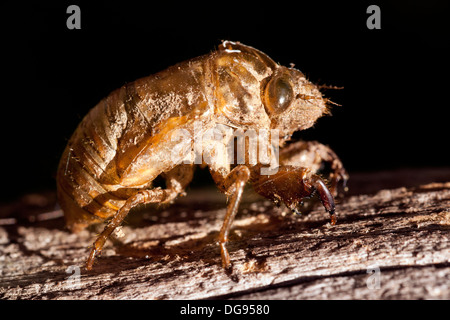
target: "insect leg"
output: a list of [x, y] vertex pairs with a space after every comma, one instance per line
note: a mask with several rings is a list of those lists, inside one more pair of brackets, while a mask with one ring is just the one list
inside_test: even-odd
[[328, 147], [316, 141], [298, 141], [280, 150], [280, 164], [285, 165], [289, 165], [308, 168], [315, 174], [319, 174], [327, 179], [330, 183], [329, 189], [334, 197], [342, 197], [347, 190], [347, 183], [349, 176], [344, 167], [341, 161], [334, 151]]
[[335, 225], [337, 220], [336, 218], [335, 209], [335, 205], [334, 198], [330, 191], [326, 186], [322, 179], [318, 176], [316, 175], [312, 175], [310, 180], [313, 188], [318, 191], [319, 195], [319, 197], [323, 205], [326, 210], [330, 215], [331, 219], [331, 225]]
[[226, 213], [222, 227], [219, 234], [219, 243], [221, 251], [222, 265], [226, 270], [231, 266], [230, 257], [227, 249], [226, 248], [226, 243], [228, 240], [228, 235], [235, 216], [238, 210], [239, 204], [241, 200], [243, 191], [246, 184], [250, 177], [250, 170], [244, 166], [237, 166], [224, 178], [216, 172], [212, 171], [213, 177], [221, 190], [231, 197], [228, 204]]
[[139, 204], [156, 203], [163, 202], [175, 196], [173, 190], [167, 189], [156, 188], [151, 190], [143, 190], [138, 192], [134, 195], [129, 198], [125, 203], [117, 212], [112, 219], [107, 225], [101, 234], [99, 235], [94, 243], [88, 259], [86, 263], [86, 269], [91, 270], [94, 262], [95, 256], [100, 253], [106, 241], [111, 234], [116, 228], [120, 226], [124, 219], [132, 208]]
[[[177, 194], [184, 194], [185, 189], [192, 180], [195, 168], [193, 164], [182, 164], [184, 165], [179, 165], [167, 173], [164, 174], [165, 179], [167, 188], [173, 190]], [[171, 200], [173, 199], [169, 199], [169, 201]]]
[[312, 173], [308, 168], [285, 165], [281, 165], [276, 173], [272, 175], [261, 175], [255, 179], [253, 186], [255, 191], [265, 197], [275, 202], [282, 202], [290, 209], [297, 212], [297, 207], [304, 199], [312, 196], [317, 191], [320, 199], [325, 209], [331, 215], [331, 223], [335, 224], [336, 222], [334, 197], [320, 176]]

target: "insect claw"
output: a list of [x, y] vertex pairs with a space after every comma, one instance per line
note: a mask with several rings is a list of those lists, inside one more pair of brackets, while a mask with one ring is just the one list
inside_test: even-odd
[[317, 176], [313, 176], [312, 180], [314, 188], [319, 192], [319, 197], [324, 207], [331, 217], [331, 224], [334, 225], [336, 224], [337, 220], [335, 212], [335, 203], [334, 198], [329, 190], [321, 178]]
[[86, 267], [85, 267], [88, 271], [92, 270], [93, 265], [95, 257], [97, 253], [97, 251], [94, 247], [91, 251], [87, 261], [86, 262]]
[[334, 213], [332, 214], [331, 215], [331, 225], [336, 225], [337, 221], [337, 218], [335, 213]]
[[86, 270], [92, 270], [93, 265], [95, 260], [95, 257], [100, 255], [102, 250], [103, 244], [98, 244], [96, 240], [94, 243], [89, 256], [86, 262]]

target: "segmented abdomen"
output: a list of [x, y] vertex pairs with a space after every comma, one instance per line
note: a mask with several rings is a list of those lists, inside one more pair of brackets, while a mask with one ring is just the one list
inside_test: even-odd
[[[125, 85], [102, 100], [86, 115], [73, 134], [62, 156], [57, 173], [57, 189], [59, 202], [65, 214], [67, 225], [72, 231], [77, 231], [92, 223], [101, 221], [113, 215], [136, 190], [149, 187], [154, 177], [139, 179], [140, 174], [135, 169], [155, 165], [155, 163], [146, 163], [141, 156], [158, 149], [157, 143], [163, 143], [162, 138], [154, 139], [160, 131], [188, 120], [193, 109], [208, 105], [203, 88], [204, 88], [206, 60], [201, 57], [171, 67], [159, 73]], [[161, 169], [159, 167], [153, 175], [157, 175]], [[133, 175], [137, 177], [133, 181]]]
[[110, 216], [123, 205], [124, 200], [112, 193], [121, 186], [114, 183], [115, 177], [107, 174], [108, 166], [115, 157], [119, 140], [122, 135], [127, 123], [127, 117], [124, 107], [123, 99], [127, 87], [122, 87], [105, 98], [85, 116], [69, 141], [60, 161], [57, 176], [58, 198], [65, 215], [68, 227], [76, 231], [90, 223], [100, 221]]

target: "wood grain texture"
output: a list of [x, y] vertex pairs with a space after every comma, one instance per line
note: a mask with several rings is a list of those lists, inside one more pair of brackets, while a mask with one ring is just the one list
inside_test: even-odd
[[[221, 267], [220, 252], [216, 241], [225, 211], [225, 198], [214, 189], [188, 190], [188, 196], [180, 199], [172, 206], [165, 208], [146, 207], [130, 215], [120, 235], [108, 243], [91, 272], [85, 271], [83, 265], [96, 230], [87, 230], [75, 235], [64, 229], [63, 219], [38, 214], [54, 209], [54, 193], [28, 195], [13, 203], [1, 207], [0, 224], [0, 299], [271, 299], [450, 299], [450, 181], [450, 169], [408, 170], [379, 173], [352, 175], [350, 182], [351, 194], [337, 205], [338, 224], [332, 227], [323, 208], [319, 207], [307, 216], [296, 216], [247, 191], [232, 230], [228, 246], [233, 264], [233, 272], [227, 273]], [[371, 288], [376, 275], [369, 273], [372, 267], [379, 267], [379, 288]], [[72, 277], [79, 266], [80, 277], [74, 281]]]

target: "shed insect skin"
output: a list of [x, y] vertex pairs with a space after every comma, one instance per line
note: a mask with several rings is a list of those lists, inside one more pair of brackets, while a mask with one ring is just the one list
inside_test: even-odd
[[[124, 85], [99, 102], [83, 119], [70, 139], [59, 164], [57, 175], [57, 195], [69, 229], [76, 233], [91, 224], [108, 221], [105, 228], [95, 241], [86, 264], [88, 270], [92, 269], [95, 258], [101, 251], [110, 234], [119, 226], [132, 208], [140, 204], [155, 203], [170, 203], [183, 193], [193, 177], [195, 165], [183, 163], [167, 155], [176, 148], [192, 149], [192, 142], [169, 139], [177, 129], [184, 129], [191, 133], [194, 121], [200, 122], [203, 132], [219, 124], [232, 128], [278, 130], [281, 147], [289, 140], [293, 132], [311, 127], [319, 117], [328, 113], [327, 101], [316, 86], [307, 80], [297, 69], [280, 66], [259, 50], [238, 42], [224, 41], [216, 51], [175, 65], [163, 71]], [[340, 185], [344, 186], [348, 176], [340, 160], [332, 150], [320, 143], [299, 141], [280, 150], [278, 171], [272, 175], [262, 175], [260, 171], [264, 164], [251, 164], [246, 156], [244, 164], [233, 165], [220, 158], [206, 165], [219, 189], [229, 197], [225, 218], [219, 236], [223, 268], [231, 267], [231, 259], [226, 247], [229, 232], [240, 203], [245, 185], [251, 182], [256, 192], [275, 202], [282, 202], [295, 212], [316, 191], [325, 209], [331, 216], [332, 224], [336, 223], [334, 197], [338, 195]], [[211, 156], [218, 142], [206, 139], [203, 143], [203, 156]], [[152, 182], [159, 176], [166, 180], [166, 188], [152, 186]], [[330, 183], [329, 189], [321, 176], [321, 173]]]

